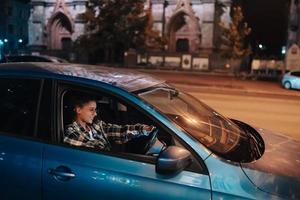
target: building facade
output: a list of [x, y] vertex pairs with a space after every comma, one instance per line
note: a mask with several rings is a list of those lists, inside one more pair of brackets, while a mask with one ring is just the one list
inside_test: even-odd
[[11, 53], [15, 53], [24, 48], [28, 41], [28, 20], [30, 13], [30, 8], [29, 4], [24, 1], [14, 0], [1, 0], [0, 3], [0, 48], [1, 52], [6, 54]]
[[[192, 53], [205, 52], [209, 53], [214, 49], [215, 45], [216, 35], [218, 27], [218, 18], [226, 22], [230, 21], [229, 13], [231, 2], [230, 0], [218, 0], [225, 5], [225, 12], [220, 16], [216, 16], [216, 0], [147, 0], [145, 3], [145, 9], [151, 9], [154, 20], [154, 29], [158, 30], [164, 36], [168, 38], [169, 44], [165, 47], [168, 52], [187, 52]], [[34, 49], [68, 49], [71, 45], [80, 35], [85, 33], [85, 25], [78, 15], [86, 11], [87, 0], [31, 0], [31, 13], [29, 23], [29, 46]]]
[[287, 44], [287, 48], [288, 48], [294, 44], [298, 44], [296, 45], [300, 46], [300, 1], [298, 0], [291, 0], [290, 5], [290, 10], [288, 28], [288, 33]]
[[168, 40], [168, 45], [166, 49], [170, 52], [187, 52], [192, 53], [205, 52], [209, 53], [214, 48], [218, 30], [218, 24], [219, 20], [229, 23], [230, 19], [229, 13], [230, 9], [231, 1], [227, 0], [218, 0], [224, 4], [225, 12], [221, 16], [217, 16], [216, 9], [216, 0], [171, 0], [167, 1], [159, 0], [148, 1], [148, 4], [152, 5], [152, 11], [155, 23], [154, 24], [154, 29], [159, 30]]
[[29, 21], [29, 48], [37, 50], [41, 49], [60, 50], [66, 50], [70, 49], [72, 42], [76, 40], [80, 35], [84, 33], [85, 27], [84, 22], [80, 19], [79, 14], [84, 13], [86, 9], [87, 0], [31, 0], [31, 9]]

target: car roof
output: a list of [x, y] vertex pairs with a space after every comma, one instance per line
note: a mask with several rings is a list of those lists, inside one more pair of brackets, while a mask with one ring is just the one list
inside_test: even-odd
[[33, 62], [31, 63], [10, 63], [0, 64], [0, 75], [2, 70], [3, 71], [15, 73], [23, 73], [26, 75], [32, 73], [39, 74], [41, 77], [46, 74], [52, 74], [63, 75], [71, 77], [76, 77], [99, 81], [113, 85], [124, 89], [130, 92], [140, 90], [164, 83], [165, 81], [158, 79], [146, 74], [138, 72], [134, 70], [125, 69], [108, 67], [95, 65], [78, 64], [62, 63], [43, 63]]

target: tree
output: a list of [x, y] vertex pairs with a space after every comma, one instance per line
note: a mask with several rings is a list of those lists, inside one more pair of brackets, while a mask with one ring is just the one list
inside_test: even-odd
[[222, 38], [220, 37], [221, 33], [221, 25], [220, 27], [221, 19], [222, 15], [226, 12], [226, 5], [222, 2], [220, 0], [216, 0], [215, 5], [215, 15], [214, 32], [214, 45], [217, 51], [218, 50], [219, 50], [221, 46], [222, 40], [221, 42]]
[[219, 22], [221, 29], [221, 39], [222, 43], [221, 47], [223, 51], [223, 56], [227, 58], [234, 59], [240, 59], [250, 54], [251, 50], [249, 46], [248, 48], [245, 43], [245, 38], [251, 33], [251, 29], [245, 21], [244, 23], [244, 18], [242, 10], [240, 6], [236, 6], [232, 8], [232, 10], [231, 21], [227, 27], [223, 22]]
[[159, 48], [163, 45], [163, 41], [158, 32], [154, 31], [152, 28], [153, 22], [150, 9], [145, 11], [144, 6], [144, 0], [89, 0], [87, 11], [80, 16], [87, 22], [87, 34], [83, 35], [76, 41], [75, 46], [78, 50], [88, 51], [88, 53], [96, 56], [100, 52], [104, 52], [105, 62], [114, 62], [117, 57], [122, 58], [124, 54], [124, 52], [131, 48], [141, 50], [143, 50], [149, 47], [155, 48]]

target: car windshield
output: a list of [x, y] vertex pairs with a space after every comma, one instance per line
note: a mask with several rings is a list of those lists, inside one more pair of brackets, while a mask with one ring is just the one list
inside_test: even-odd
[[219, 155], [224, 155], [229, 154], [236, 149], [235, 147], [239, 146], [241, 140], [247, 139], [247, 136], [241, 128], [232, 121], [226, 118], [205, 104], [190, 95], [171, 88], [167, 85], [162, 85], [157, 87], [141, 91], [138, 94], [142, 99], [156, 107], [159, 111], [163, 113], [170, 119], [182, 128], [189, 134], [213, 152]]

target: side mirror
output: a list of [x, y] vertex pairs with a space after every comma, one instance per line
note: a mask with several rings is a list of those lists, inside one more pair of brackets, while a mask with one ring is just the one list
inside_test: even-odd
[[157, 160], [156, 167], [156, 172], [160, 174], [173, 174], [181, 172], [183, 170], [192, 163], [192, 160], [190, 152], [180, 147], [174, 146], [170, 146], [162, 152], [160, 154]]

